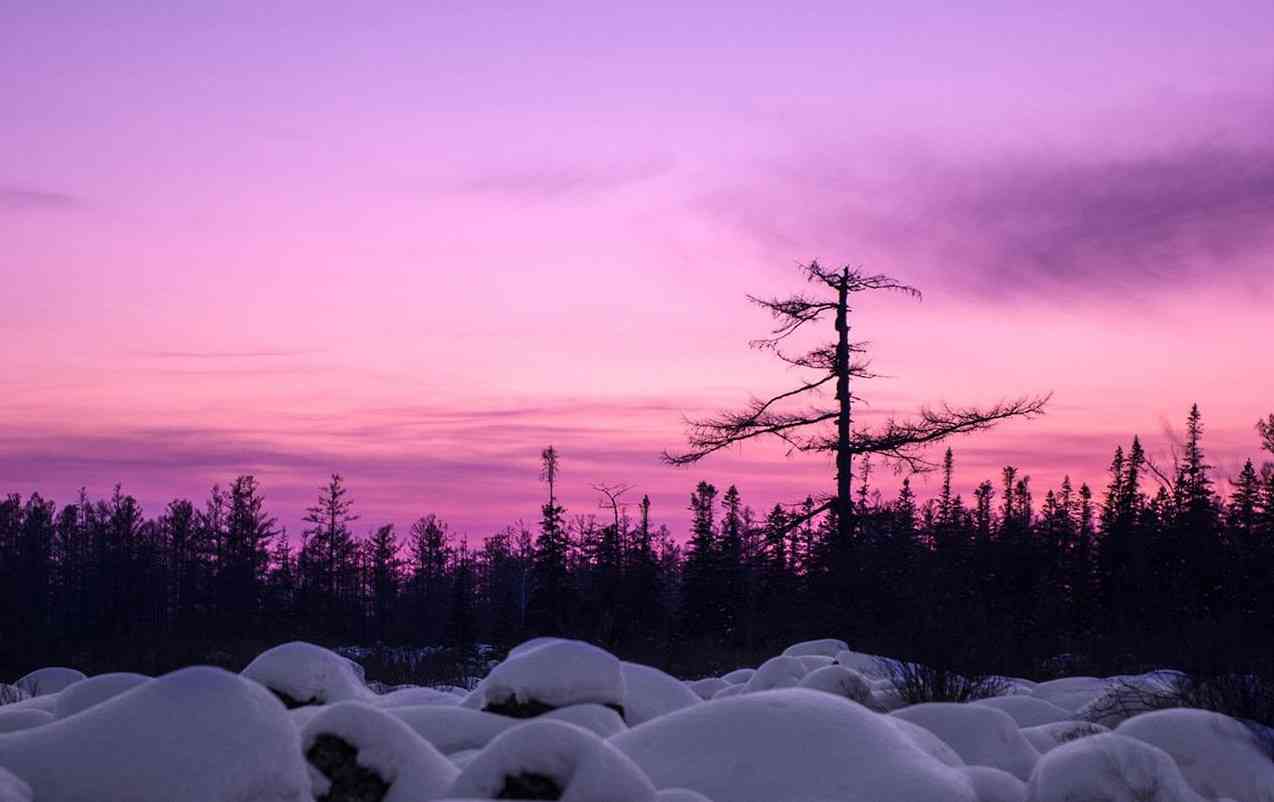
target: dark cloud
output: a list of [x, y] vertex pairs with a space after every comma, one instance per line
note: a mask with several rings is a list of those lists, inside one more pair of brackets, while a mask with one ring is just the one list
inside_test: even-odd
[[[1274, 273], [1268, 254], [1274, 245], [1274, 139], [1199, 135], [1117, 154], [1096, 146], [1074, 151], [990, 152], [973, 159], [938, 158], [920, 148], [891, 155], [863, 168], [862, 154], [848, 149], [811, 152], [771, 169], [764, 181], [729, 187], [706, 198], [710, 212], [750, 233], [777, 258], [865, 261], [889, 272], [963, 289], [983, 298], [1167, 291], [1218, 279], [1235, 279], [1255, 287], [1263, 286]], [[1266, 126], [1274, 126], [1274, 113], [1267, 114]]]
[[70, 194], [13, 185], [0, 185], [0, 212], [14, 212], [18, 213], [48, 211], [64, 211], [74, 209], [82, 205], [80, 200]]

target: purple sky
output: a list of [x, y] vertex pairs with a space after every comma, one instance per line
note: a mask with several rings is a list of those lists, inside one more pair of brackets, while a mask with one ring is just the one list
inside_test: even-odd
[[0, 320], [0, 487], [70, 500], [80, 484], [101, 495], [119, 480], [154, 513], [173, 495], [203, 496], [212, 483], [256, 472], [275, 512], [291, 529], [329, 471], [345, 473], [366, 525], [437, 512], [476, 537], [538, 510], [537, 453], [550, 441], [563, 453], [563, 497], [573, 513], [595, 510], [591, 482], [631, 482], [654, 498], [658, 518], [679, 525], [694, 481], [735, 482], [755, 506], [795, 500], [831, 481], [826, 460], [751, 447], [685, 471], [659, 466], [655, 455], [682, 442], [680, 417], [784, 388], [797, 377], [745, 345], [769, 323], [743, 296], [797, 290], [796, 261], [857, 262], [921, 286], [926, 300], [868, 299], [855, 313], [885, 378], [864, 389], [877, 416], [930, 401], [981, 402], [1026, 392], [1056, 391], [1048, 418], [955, 443], [963, 491], [1010, 462], [1031, 475], [1040, 495], [1065, 473], [1099, 483], [1112, 447], [1139, 432], [1161, 459], [1193, 400], [1203, 407], [1210, 457], [1224, 475], [1257, 450], [1252, 423], [1274, 407], [1274, 48], [1274, 6], [1267, 2], [1072, 3], [1047, 9], [1014, 3], [938, 3], [746, 5], [551, 3], [509, 10], [448, 3], [35, 3], [4, 8], [0, 36], [0, 282], [7, 302]]

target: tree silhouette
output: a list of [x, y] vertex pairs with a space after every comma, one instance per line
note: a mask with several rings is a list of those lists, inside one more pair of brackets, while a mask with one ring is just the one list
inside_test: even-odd
[[[805, 279], [818, 287], [818, 294], [766, 299], [748, 296], [750, 301], [768, 311], [778, 323], [768, 337], [751, 341], [751, 347], [769, 350], [787, 364], [816, 372], [813, 377], [792, 389], [763, 400], [755, 397], [745, 408], [687, 422], [689, 450], [678, 454], [664, 452], [663, 459], [671, 465], [687, 466], [730, 446], [768, 435], [785, 442], [791, 451], [833, 453], [836, 460], [836, 493], [812, 510], [814, 515], [830, 511], [835, 519], [835, 539], [840, 549], [851, 541], [854, 509], [851, 496], [852, 462], [856, 455], [878, 455], [912, 471], [932, 468], [922, 449], [955, 435], [985, 430], [1005, 419], [1041, 415], [1049, 396], [1025, 396], [986, 408], [942, 406], [922, 408], [913, 420], [890, 419], [878, 430], [853, 427], [854, 402], [862, 399], [851, 390], [851, 383], [875, 377], [865, 360], [856, 356], [866, 353], [866, 343], [850, 341], [850, 297], [862, 292], [895, 291], [919, 298], [919, 291], [886, 275], [867, 275], [857, 268], [825, 269], [816, 261], [799, 268]], [[782, 351], [783, 342], [799, 331], [830, 316], [833, 320], [836, 339], [798, 356]], [[785, 403], [835, 382], [835, 406], [793, 411], [782, 409]]]

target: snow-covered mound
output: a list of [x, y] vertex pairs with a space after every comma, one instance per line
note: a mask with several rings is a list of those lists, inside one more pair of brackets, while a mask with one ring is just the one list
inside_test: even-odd
[[869, 707], [875, 706], [872, 686], [862, 674], [852, 669], [839, 665], [828, 665], [812, 671], [799, 680], [799, 687], [831, 693]]
[[33, 796], [30, 786], [5, 769], [0, 767], [0, 802], [33, 802]]
[[1274, 761], [1264, 752], [1251, 731], [1243, 724], [1227, 716], [1209, 711], [1186, 709], [1171, 709], [1142, 714], [1126, 720], [1115, 729], [1115, 733], [1138, 739], [1161, 749], [1173, 758], [1192, 787], [1206, 798], [1228, 797], [1245, 802], [1274, 802]]
[[968, 704], [944, 703], [928, 703], [907, 707], [894, 711], [890, 715], [915, 723], [931, 731], [954, 749], [966, 763], [994, 767], [1005, 771], [1023, 780], [1027, 779], [1039, 758], [1039, 753], [1021, 734], [1014, 719], [1003, 711], [991, 707]]
[[382, 695], [376, 696], [368, 700], [377, 706], [387, 708], [426, 705], [458, 705], [462, 698], [449, 692], [423, 687], [411, 687], [394, 690]]
[[1024, 802], [1027, 794], [1027, 786], [1023, 781], [1004, 771], [986, 766], [968, 766], [960, 769], [970, 781], [980, 802]]
[[706, 700], [712, 698], [716, 693], [730, 685], [730, 683], [719, 677], [709, 677], [687, 683], [687, 686], [702, 699]]
[[621, 669], [625, 687], [623, 703], [624, 719], [628, 725], [633, 726], [665, 714], [701, 702], [700, 698], [681, 681], [655, 668], [628, 662], [621, 662]]
[[335, 799], [357, 798], [356, 789], [374, 788], [381, 792], [383, 802], [410, 802], [414, 800], [436, 798], [444, 794], [458, 776], [459, 770], [445, 757], [404, 722], [385, 711], [360, 702], [350, 701], [326, 707], [309, 721], [301, 732], [301, 747], [311, 768], [314, 796], [320, 798], [331, 795]]
[[1032, 696], [1014, 694], [976, 700], [972, 703], [996, 708], [1008, 713], [1017, 723], [1019, 727], [1031, 727], [1071, 720], [1075, 717], [1071, 712], [1043, 699]]
[[58, 718], [65, 718], [85, 710], [150, 680], [146, 675], [130, 673], [108, 673], [90, 677], [73, 684], [57, 694], [53, 713]]
[[32, 697], [37, 697], [57, 693], [69, 686], [86, 678], [85, 674], [75, 669], [63, 667], [46, 667], [31, 672], [16, 681], [15, 685]]
[[1041, 754], [1050, 751], [1058, 746], [1080, 738], [1103, 733], [1110, 730], [1102, 725], [1088, 722], [1067, 721], [1024, 728], [1020, 731]]
[[745, 667], [734, 670], [723, 675], [722, 679], [726, 682], [733, 685], [746, 684], [757, 671], [753, 668], [749, 668]]
[[368, 700], [374, 695], [365, 685], [361, 668], [351, 660], [321, 647], [301, 641], [295, 641], [271, 648], [256, 657], [240, 674], [270, 689], [288, 708], [353, 700]]
[[549, 710], [574, 704], [593, 703], [615, 707], [622, 715], [625, 698], [625, 683], [620, 661], [608, 652], [590, 644], [579, 641], [550, 639], [532, 648], [520, 647], [490, 672], [463, 702], [464, 706], [521, 718], [527, 718]]
[[774, 689], [796, 687], [809, 671], [799, 658], [791, 656], [779, 656], [770, 659], [760, 666], [746, 684], [747, 692], [751, 693]]
[[559, 721], [538, 719], [519, 725], [501, 734], [465, 766], [449, 793], [451, 797], [481, 799], [559, 799], [563, 802], [655, 802], [655, 788], [643, 772], [617, 748], [587, 730]]
[[713, 802], [699, 793], [686, 789], [664, 789], [657, 792], [656, 797], [656, 802]]
[[1031, 696], [1049, 702], [1063, 709], [1074, 712], [1104, 693], [1111, 684], [1110, 680], [1088, 677], [1066, 677], [1037, 684], [1032, 690]]
[[891, 668], [899, 665], [898, 661], [873, 655], [860, 653], [846, 649], [838, 652], [835, 656], [836, 663], [858, 671], [868, 677], [877, 678], [882, 678], [887, 676]]
[[131, 802], [224, 802], [228, 800], [252, 800], [256, 802], [308, 802], [309, 782], [300, 749], [299, 736], [282, 704], [261, 686], [219, 669], [195, 666], [147, 682], [70, 717], [31, 729], [0, 735], [0, 764], [30, 785], [38, 802], [100, 802], [108, 799]]
[[821, 639], [802, 642], [789, 646], [782, 652], [782, 656], [792, 657], [815, 656], [823, 656], [835, 659], [838, 653], [849, 650], [848, 644], [843, 641], [835, 639]]
[[0, 707], [0, 734], [28, 729], [39, 726], [55, 720], [55, 715], [45, 710], [27, 707], [9, 710], [9, 706]]
[[1075, 740], [1053, 749], [1042, 757], [1028, 783], [1027, 799], [1031, 802], [1202, 802], [1202, 798], [1187, 783], [1177, 765], [1167, 753], [1140, 740], [1113, 733], [1105, 733]]
[[518, 723], [517, 719], [454, 706], [425, 705], [412, 707], [390, 708], [386, 711], [404, 722], [418, 734], [445, 755], [451, 755], [467, 750], [480, 749], [501, 733]]
[[614, 709], [594, 704], [583, 704], [559, 708], [542, 715], [543, 719], [564, 721], [586, 729], [603, 738], [608, 738], [628, 728], [625, 722]]
[[634, 760], [658, 787], [685, 787], [714, 799], [732, 802], [808, 802], [812, 800], [924, 802], [973, 802], [976, 798], [971, 784], [959, 771], [934, 759], [883, 717], [845, 699], [806, 689], [786, 689], [753, 693], [697, 705], [654, 720], [613, 737], [610, 742]]

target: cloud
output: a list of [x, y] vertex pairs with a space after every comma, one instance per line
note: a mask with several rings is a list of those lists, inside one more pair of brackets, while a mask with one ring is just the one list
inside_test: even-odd
[[550, 201], [580, 199], [610, 192], [659, 177], [672, 169], [671, 161], [653, 160], [634, 164], [587, 165], [583, 164], [548, 164], [487, 172], [459, 183], [458, 188], [461, 192], [501, 196], [517, 200], [538, 201]]
[[260, 350], [258, 351], [146, 351], [136, 352], [141, 356], [163, 359], [229, 359], [275, 357], [285, 357], [309, 355], [322, 352], [318, 350]]
[[[1156, 141], [1117, 148], [1097, 142], [1062, 150], [992, 150], [973, 157], [936, 156], [927, 148], [881, 149], [865, 155], [856, 147], [809, 149], [743, 182], [729, 185], [703, 199], [709, 213], [748, 233], [777, 259], [846, 259], [910, 277], [917, 274], [984, 299], [1094, 295], [1113, 292], [1139, 295], [1222, 279], [1236, 279], [1258, 288], [1271, 269], [1268, 254], [1274, 245], [1274, 140], [1190, 131], [1175, 137], [1165, 133]], [[1235, 117], [1250, 118], [1251, 106], [1234, 107]], [[1228, 106], [1216, 100], [1205, 107], [1216, 115]], [[1274, 102], [1257, 107], [1274, 111]]]
[[50, 211], [63, 211], [72, 210], [81, 206], [81, 201], [72, 195], [51, 191], [11, 185], [0, 185], [0, 212], [11, 212], [20, 213]]

